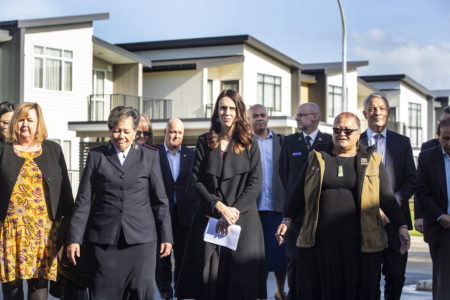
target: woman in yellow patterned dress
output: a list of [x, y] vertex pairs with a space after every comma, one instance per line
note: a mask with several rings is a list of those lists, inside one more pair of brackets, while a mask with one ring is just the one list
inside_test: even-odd
[[73, 205], [73, 198], [64, 157], [60, 145], [46, 140], [47, 132], [40, 106], [36, 103], [21, 103], [13, 115], [8, 129], [9, 137], [6, 144], [0, 144], [0, 280], [2, 287], [4, 299], [23, 299], [24, 295], [22, 285], [23, 279], [27, 280], [28, 288], [28, 299], [48, 299], [48, 280], [56, 281], [57, 269], [57, 247], [56, 242], [59, 225], [62, 218], [70, 216]]

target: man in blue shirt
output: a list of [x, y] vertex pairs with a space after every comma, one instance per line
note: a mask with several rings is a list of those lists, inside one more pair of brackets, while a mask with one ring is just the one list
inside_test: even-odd
[[429, 245], [433, 266], [433, 300], [450, 299], [450, 195], [450, 117], [441, 121], [439, 134], [438, 138], [439, 144], [421, 152], [418, 159], [418, 184], [417, 193], [424, 219], [424, 239]]
[[284, 300], [286, 296], [284, 291], [284, 287], [286, 278], [286, 266], [287, 260], [285, 254], [285, 245], [279, 246], [275, 237], [277, 226], [282, 222], [282, 214], [284, 203], [284, 189], [278, 174], [279, 157], [284, 136], [276, 133], [267, 127], [269, 118], [266, 109], [263, 105], [257, 104], [251, 107], [249, 111], [250, 122], [261, 152], [261, 161], [263, 172], [263, 185], [262, 190], [257, 202], [260, 217], [263, 229], [266, 260], [266, 277], [270, 271], [275, 273], [276, 283], [276, 290], [274, 298], [278, 300]]
[[[164, 131], [165, 138], [164, 143], [159, 150], [161, 171], [167, 196], [169, 200], [170, 216], [171, 214], [174, 245], [173, 249], [175, 262], [174, 281], [176, 282], [181, 265], [182, 259], [191, 221], [198, 204], [193, 190], [191, 176], [191, 171], [194, 158], [194, 151], [182, 145], [184, 133], [184, 126], [182, 121], [176, 118], [169, 120]], [[158, 259], [155, 278], [162, 299], [172, 299], [173, 295], [173, 291], [171, 286], [172, 280], [172, 268], [170, 256]]]
[[[382, 155], [382, 160], [390, 179], [391, 186], [395, 195], [396, 200], [401, 210], [410, 231], [412, 228], [409, 200], [415, 192], [416, 184], [416, 172], [410, 140], [409, 138], [388, 129], [387, 124], [389, 116], [389, 103], [385, 96], [379, 93], [372, 93], [363, 101], [364, 109], [363, 113], [368, 123], [368, 128], [360, 137], [360, 144], [367, 146], [374, 146], [376, 152]], [[400, 300], [405, 279], [405, 273], [408, 255], [399, 253], [401, 242], [396, 228], [394, 228], [389, 219], [380, 211], [381, 217], [384, 223], [388, 238], [388, 248], [383, 251], [383, 263], [382, 272], [385, 277], [385, 284], [384, 295], [386, 300]]]

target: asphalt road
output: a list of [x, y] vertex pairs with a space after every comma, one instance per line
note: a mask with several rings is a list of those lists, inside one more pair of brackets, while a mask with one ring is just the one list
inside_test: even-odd
[[[409, 253], [406, 275], [406, 279], [401, 300], [431, 300], [432, 298], [431, 292], [416, 291], [416, 283], [421, 280], [430, 280], [432, 277], [432, 265], [429, 253], [428, 245], [424, 242], [422, 237], [418, 237], [412, 236], [412, 244]], [[274, 299], [273, 297], [275, 290], [275, 279], [272, 272], [271, 274], [270, 272], [267, 284], [269, 299]], [[161, 300], [157, 291], [155, 299]], [[55, 300], [56, 298], [49, 296], [49, 300]], [[0, 294], [0, 300], [3, 300], [1, 293]], [[380, 286], [384, 286], [383, 281]]]

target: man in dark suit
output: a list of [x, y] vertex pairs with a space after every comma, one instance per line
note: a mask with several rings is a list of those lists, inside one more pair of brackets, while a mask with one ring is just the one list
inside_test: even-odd
[[[286, 191], [286, 200], [284, 204], [284, 209], [286, 209], [288, 201], [291, 199], [294, 188], [303, 167], [307, 163], [308, 154], [313, 148], [320, 144], [326, 144], [331, 142], [331, 136], [323, 133], [318, 130], [320, 118], [320, 108], [314, 103], [303, 103], [298, 108], [295, 117], [298, 129], [303, 133], [296, 133], [286, 137], [281, 150], [279, 166], [279, 174], [284, 187]], [[292, 222], [286, 236], [286, 254], [288, 258], [287, 273], [289, 290], [288, 299], [296, 299], [297, 291], [296, 279], [297, 273], [297, 252], [296, 241], [300, 231], [301, 224], [303, 220], [300, 218], [295, 220], [283, 220], [283, 222]]]
[[[414, 202], [414, 213], [415, 221], [414, 226], [416, 230], [422, 233], [423, 233], [423, 214], [420, 206], [420, 202], [417, 195], [415, 195]], [[421, 152], [425, 151], [425, 150], [433, 147], [439, 145], [439, 141], [438, 138], [433, 138], [423, 143], [421, 147]], [[440, 116], [440, 120], [438, 122], [437, 134], [439, 137], [440, 131], [440, 121], [449, 117], [450, 117], [450, 106], [446, 106], [442, 111]]]
[[[391, 184], [398, 204], [408, 225], [408, 229], [412, 230], [412, 225], [409, 204], [410, 197], [414, 194], [416, 182], [416, 172], [412, 149], [409, 138], [387, 129], [387, 122], [389, 115], [389, 104], [386, 98], [380, 93], [371, 93], [364, 101], [364, 109], [363, 113], [368, 122], [368, 130], [361, 134], [360, 141], [362, 145], [369, 146], [375, 145], [376, 152], [380, 153], [383, 157], [383, 162], [389, 175]], [[405, 272], [407, 260], [407, 253], [402, 255], [399, 251], [400, 247], [400, 242], [397, 230], [392, 225], [382, 211], [380, 211], [388, 236], [388, 248], [383, 251], [383, 263], [382, 272], [385, 277], [385, 288], [384, 292], [386, 300], [399, 300], [401, 295], [405, 277]]]
[[433, 264], [433, 299], [439, 300], [450, 299], [450, 208], [449, 202], [450, 188], [450, 118], [446, 118], [440, 122], [440, 130], [438, 138], [439, 144], [420, 153], [418, 160], [418, 190], [417, 192], [424, 218], [424, 239], [429, 244], [430, 252]]
[[[158, 152], [137, 144], [133, 145], [140, 114], [133, 108], [120, 106], [111, 111], [108, 121], [111, 144], [98, 147], [90, 151], [86, 163], [81, 180], [69, 229], [67, 254], [72, 263], [76, 264], [76, 257], [80, 257], [80, 245], [85, 241], [89, 243], [92, 253], [90, 292], [92, 299], [154, 299], [154, 273], [156, 262], [156, 250], [163, 256], [170, 255], [172, 248], [172, 233], [168, 202], [163, 185]], [[159, 246], [156, 241], [159, 236], [161, 241]]]
[[[191, 182], [191, 171], [194, 158], [194, 151], [182, 145], [184, 130], [183, 122], [176, 118], [169, 120], [164, 131], [165, 138], [164, 143], [159, 150], [160, 162], [162, 175], [166, 192], [169, 202], [170, 213], [172, 221], [172, 226], [174, 241], [174, 255], [175, 263], [174, 282], [176, 283], [182, 260], [187, 237], [192, 218], [198, 205]], [[155, 278], [162, 299], [173, 299], [173, 290], [171, 286], [172, 280], [172, 266], [170, 256], [158, 259]]]
[[279, 158], [282, 145], [284, 139], [284, 135], [276, 133], [267, 127], [269, 119], [266, 108], [260, 104], [255, 104], [249, 109], [248, 113], [253, 132], [258, 142], [261, 155], [261, 163], [263, 171], [263, 188], [257, 200], [259, 214], [263, 230], [264, 237], [266, 269], [266, 279], [269, 272], [274, 272], [276, 281], [276, 291], [273, 297], [277, 300], [284, 300], [286, 296], [284, 291], [284, 287], [286, 279], [286, 258], [284, 245], [279, 246], [274, 236], [278, 226], [282, 220], [282, 214], [285, 200], [284, 189], [279, 176]]

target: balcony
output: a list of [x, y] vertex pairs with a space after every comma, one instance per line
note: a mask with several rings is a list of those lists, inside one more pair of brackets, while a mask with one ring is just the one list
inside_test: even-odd
[[136, 108], [140, 113], [144, 113], [151, 119], [161, 120], [170, 119], [172, 116], [172, 100], [166, 99], [159, 99], [129, 95], [121, 94], [97, 94], [88, 96], [88, 121], [107, 121], [110, 111], [117, 106], [130, 106]]

